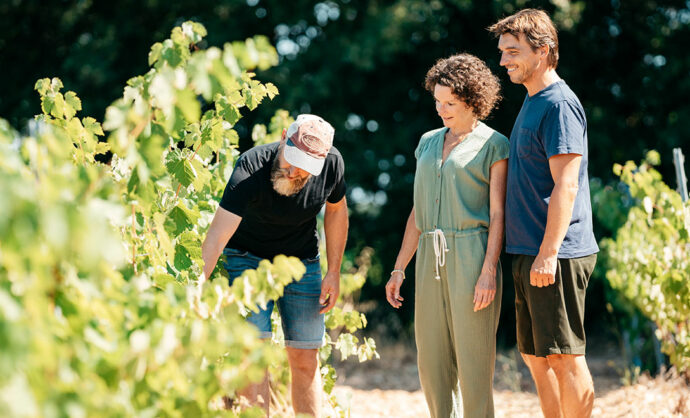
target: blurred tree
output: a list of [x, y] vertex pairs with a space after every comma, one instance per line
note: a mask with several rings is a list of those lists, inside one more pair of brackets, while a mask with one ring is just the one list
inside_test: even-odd
[[[276, 84], [281, 92], [274, 104], [294, 113], [314, 112], [328, 119], [336, 127], [336, 143], [347, 163], [348, 197], [353, 210], [349, 246], [356, 253], [366, 244], [377, 250], [362, 297], [382, 300], [382, 289], [397, 252], [410, 207], [415, 164], [413, 152], [421, 133], [440, 126], [431, 97], [422, 88], [426, 71], [438, 59], [457, 52], [468, 52], [483, 58], [503, 80], [505, 101], [486, 123], [508, 136], [525, 95], [524, 87], [512, 85], [498, 64], [497, 42], [484, 28], [523, 7], [539, 7], [552, 14], [560, 31], [561, 59], [558, 72], [579, 96], [588, 114], [590, 145], [590, 175], [610, 180], [612, 162], [639, 159], [646, 149], [655, 148], [663, 154], [660, 170], [668, 179], [673, 169], [669, 155], [671, 148], [684, 143], [682, 134], [690, 128], [690, 58], [683, 49], [690, 34], [690, 3], [684, 0], [600, 0], [596, 1], [542, 0], [479, 1], [463, 0], [328, 0], [324, 1], [232, 0], [182, 0], [171, 3], [158, 0], [123, 0], [118, 2], [13, 0], [0, 4], [0, 52], [5, 83], [0, 84], [0, 114], [17, 126], [40, 110], [30, 88], [39, 77], [58, 76], [84, 99], [84, 113], [100, 118], [106, 106], [122, 93], [119, 86], [132, 75], [144, 71], [148, 45], [167, 34], [174, 25], [188, 19], [201, 21], [211, 33], [207, 41], [213, 45], [262, 33], [274, 40], [282, 64], [260, 76]], [[238, 128], [244, 148], [252, 144], [247, 127], [258, 121], [267, 123], [274, 109], [262, 109], [248, 116]], [[411, 281], [404, 286], [403, 325], [410, 322], [413, 302]], [[512, 289], [508, 273], [502, 326], [512, 323]], [[596, 321], [604, 306], [595, 294], [588, 319]], [[504, 341], [514, 341], [512, 329], [506, 327]]]

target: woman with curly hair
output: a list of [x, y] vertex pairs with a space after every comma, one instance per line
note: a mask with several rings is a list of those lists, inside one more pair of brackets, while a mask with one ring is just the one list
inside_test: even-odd
[[387, 301], [395, 308], [401, 307], [400, 288], [405, 278], [404, 270], [417, 251], [415, 277], [415, 332], [420, 380], [432, 417], [463, 416], [467, 418], [493, 416], [493, 381], [496, 337], [502, 287], [502, 274], [499, 260], [504, 232], [504, 205], [509, 144], [507, 138], [480, 122], [488, 116], [501, 98], [499, 82], [482, 60], [468, 54], [458, 54], [438, 61], [426, 74], [425, 87], [433, 96], [444, 127], [423, 134], [415, 152], [417, 163], [414, 185], [414, 205], [408, 219], [400, 251], [386, 288]]

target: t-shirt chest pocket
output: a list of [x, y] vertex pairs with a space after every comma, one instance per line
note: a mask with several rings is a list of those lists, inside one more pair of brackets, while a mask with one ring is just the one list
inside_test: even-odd
[[519, 158], [527, 158], [533, 154], [533, 149], [537, 140], [537, 137], [534, 131], [528, 128], [520, 128], [518, 132], [517, 144], [516, 145], [517, 154]]

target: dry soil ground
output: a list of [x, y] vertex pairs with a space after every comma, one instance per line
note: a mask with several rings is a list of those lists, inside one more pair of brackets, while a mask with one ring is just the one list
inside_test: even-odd
[[[335, 391], [339, 398], [349, 403], [351, 416], [372, 418], [385, 417], [429, 417], [423, 394], [420, 389], [413, 345], [394, 344], [382, 346], [379, 350], [382, 359], [362, 364], [349, 361], [336, 365], [340, 378]], [[589, 351], [588, 363], [594, 379], [596, 395], [593, 417], [690, 417], [690, 389], [684, 380], [670, 373], [653, 378], [643, 376], [633, 385], [622, 384], [620, 358], [614, 348], [602, 348]], [[495, 411], [497, 417], [542, 417], [535, 389], [527, 369], [515, 350], [498, 353], [495, 378]]]

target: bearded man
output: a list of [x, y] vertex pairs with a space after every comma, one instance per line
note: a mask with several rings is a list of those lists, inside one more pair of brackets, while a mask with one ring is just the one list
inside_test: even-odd
[[[266, 309], [248, 316], [247, 320], [258, 328], [261, 338], [271, 338], [271, 313], [276, 302], [281, 315], [286, 347], [292, 378], [291, 392], [295, 413], [306, 413], [319, 418], [321, 387], [317, 352], [322, 343], [325, 330], [323, 315], [333, 307], [339, 295], [341, 263], [347, 235], [348, 215], [345, 196], [344, 163], [340, 153], [332, 145], [335, 129], [327, 122], [316, 115], [299, 115], [283, 134], [280, 142], [257, 146], [242, 154], [238, 160], [202, 246], [205, 278], [209, 278], [222, 252], [226, 257], [225, 267], [229, 274], [231, 282], [245, 270], [256, 268], [262, 259], [271, 259], [278, 254], [299, 257], [305, 265], [307, 271], [301, 279], [286, 286], [282, 297], [269, 303]], [[240, 394], [253, 403], [263, 406], [268, 415], [269, 386], [267, 376], [262, 383], [252, 385]], [[324, 223], [328, 270], [322, 281], [321, 274], [316, 216], [325, 204]]]

